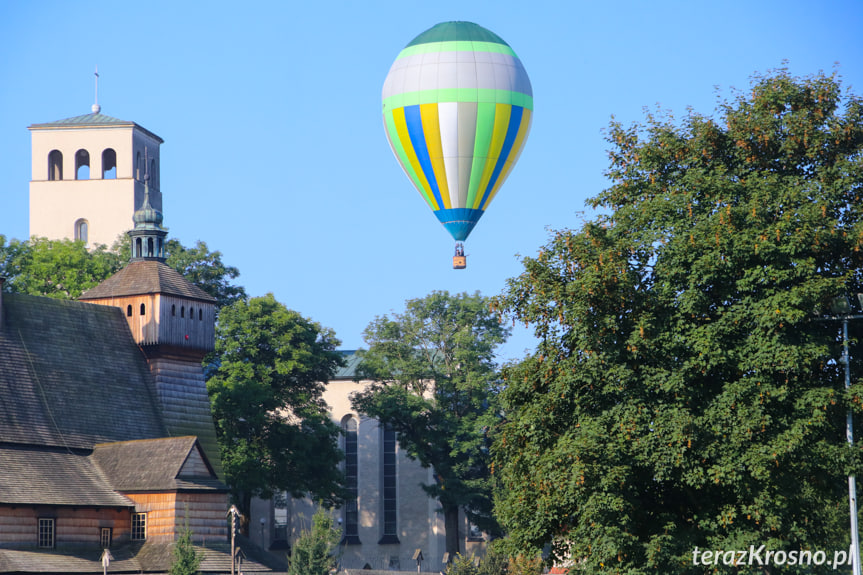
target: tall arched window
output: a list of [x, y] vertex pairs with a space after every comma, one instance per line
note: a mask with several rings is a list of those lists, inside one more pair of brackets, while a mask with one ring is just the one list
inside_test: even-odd
[[51, 181], [63, 180], [63, 154], [58, 150], [54, 150], [49, 153], [48, 160], [48, 180]]
[[140, 181], [144, 180], [143, 179], [143, 160], [140, 151], [136, 154], [136, 171], [135, 178]]
[[140, 314], [141, 316], [145, 315], [146, 308], [144, 303], [141, 303], [140, 306]]
[[348, 414], [343, 420], [345, 464], [344, 463], [345, 485], [348, 495], [344, 505], [344, 521], [343, 544], [359, 544], [358, 529], [358, 426], [357, 419]]
[[80, 219], [75, 222], [74, 229], [74, 239], [77, 241], [82, 241], [85, 245], [88, 244], [88, 238], [89, 232], [88, 227], [88, 221], [85, 219]]
[[90, 178], [90, 160], [88, 150], [81, 149], [76, 152], [75, 159], [76, 180], [86, 180]]
[[384, 425], [382, 431], [381, 453], [383, 464], [381, 472], [382, 518], [382, 537], [379, 544], [392, 544], [399, 543], [397, 532], [397, 470], [396, 433], [391, 427]]
[[155, 188], [159, 187], [158, 186], [156, 179], [155, 159], [151, 159], [149, 169], [150, 185]]
[[115, 150], [108, 148], [102, 152], [102, 179], [116, 179], [117, 175], [116, 156]]
[[149, 237], [151, 238], [147, 238], [147, 257], [153, 257], [154, 255], [154, 242], [153, 238]]
[[140, 237], [135, 239], [135, 257], [139, 258], [142, 257], [142, 240]]

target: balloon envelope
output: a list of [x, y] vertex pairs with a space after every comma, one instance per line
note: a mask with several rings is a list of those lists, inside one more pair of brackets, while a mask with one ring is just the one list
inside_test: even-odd
[[400, 52], [385, 80], [382, 95], [383, 120], [389, 142], [403, 169], [440, 221], [458, 242], [465, 240], [496, 194], [517, 160], [529, 132], [533, 107], [532, 89], [525, 69], [509, 45], [493, 32], [469, 22], [446, 22], [437, 25], [419, 35]]

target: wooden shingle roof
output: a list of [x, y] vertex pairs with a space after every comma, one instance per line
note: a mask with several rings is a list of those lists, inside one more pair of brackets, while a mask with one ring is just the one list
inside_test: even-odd
[[215, 299], [204, 291], [187, 280], [178, 272], [162, 262], [154, 260], [132, 261], [131, 263], [97, 286], [85, 292], [78, 299], [83, 301], [127, 296], [149, 294], [161, 294], [177, 296], [205, 302], [214, 303]]
[[[92, 458], [105, 475], [114, 489], [123, 492], [168, 491], [179, 490], [204, 490], [227, 491], [227, 487], [216, 477], [195, 437], [180, 437], [140, 440], [95, 445]], [[187, 471], [186, 463], [193, 458], [204, 463], [191, 472]]]
[[3, 469], [0, 475], [0, 503], [12, 505], [41, 505], [111, 507], [134, 507], [134, 502], [115, 491], [104, 476], [85, 453], [77, 453], [64, 449], [50, 449], [21, 446], [0, 446], [0, 461]]
[[0, 441], [9, 444], [25, 444], [68, 448], [90, 449], [97, 443], [166, 436], [150, 371], [145, 358], [133, 339], [120, 309], [77, 302], [14, 294], [3, 294], [3, 323], [0, 327]]

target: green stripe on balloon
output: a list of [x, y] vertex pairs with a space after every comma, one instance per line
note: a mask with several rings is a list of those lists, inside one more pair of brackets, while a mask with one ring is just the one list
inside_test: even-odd
[[490, 89], [440, 89], [436, 90], [428, 90], [395, 94], [383, 100], [383, 112], [409, 105], [437, 103], [444, 102], [470, 102], [505, 103], [533, 110], [533, 97], [522, 92]]
[[493, 133], [496, 105], [492, 103], [479, 103], [477, 110], [476, 133], [474, 144], [473, 160], [466, 208], [473, 208], [478, 196], [482, 193], [480, 187], [485, 166], [488, 161], [488, 155]]
[[487, 42], [452, 41], [450, 42], [443, 42], [429, 43], [409, 46], [402, 50], [397, 57], [398, 59], [414, 55], [431, 53], [448, 52], [476, 52], [499, 53], [519, 58], [509, 45]]

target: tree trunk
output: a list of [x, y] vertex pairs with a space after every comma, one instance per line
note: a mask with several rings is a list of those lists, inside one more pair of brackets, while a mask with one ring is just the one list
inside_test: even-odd
[[460, 551], [459, 514], [459, 506], [450, 504], [444, 504], [443, 507], [445, 523], [445, 535], [446, 551], [449, 555], [450, 561], [454, 560], [456, 556]]

